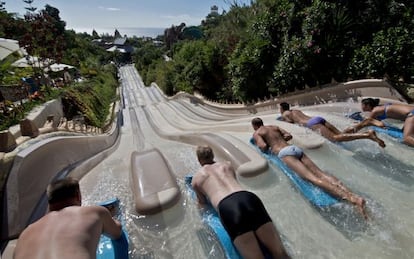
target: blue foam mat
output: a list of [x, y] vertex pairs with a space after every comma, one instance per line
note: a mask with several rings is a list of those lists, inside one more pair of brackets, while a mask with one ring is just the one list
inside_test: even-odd
[[[391, 125], [388, 124], [387, 123], [385, 128], [383, 128], [375, 126], [369, 126], [368, 128], [375, 130], [376, 132], [386, 134], [390, 136], [399, 140], [402, 140], [403, 138], [403, 132], [401, 129]], [[355, 120], [360, 121], [364, 120], [364, 118], [361, 114], [361, 112], [356, 112], [346, 116], [347, 117], [348, 117]]]
[[116, 216], [118, 220], [122, 223], [122, 230], [121, 237], [115, 240], [113, 240], [105, 235], [101, 235], [98, 246], [96, 252], [96, 259], [126, 259], [129, 257], [128, 252], [128, 236], [126, 231], [124, 227], [124, 222], [122, 219], [122, 212], [120, 208], [120, 202], [118, 198], [114, 198], [100, 203], [98, 205], [106, 207], [112, 209], [116, 209]]
[[[240, 259], [242, 258], [234, 246], [232, 242], [230, 237], [224, 228], [221, 222], [218, 214], [214, 208], [210, 204], [204, 207], [201, 211], [202, 221], [206, 224], [211, 227], [221, 244], [225, 251], [227, 259]], [[197, 199], [194, 191], [191, 184], [192, 180], [192, 174], [185, 175], [185, 181], [187, 189], [192, 199]]]
[[292, 170], [279, 158], [275, 155], [271, 154], [270, 150], [267, 152], [263, 152], [255, 145], [255, 141], [251, 137], [250, 142], [261, 154], [264, 157], [269, 161], [276, 166], [281, 169], [284, 174], [289, 177], [289, 178], [303, 195], [307, 199], [313, 204], [319, 207], [331, 206], [340, 202], [340, 201], [323, 190], [322, 189], [303, 179]]

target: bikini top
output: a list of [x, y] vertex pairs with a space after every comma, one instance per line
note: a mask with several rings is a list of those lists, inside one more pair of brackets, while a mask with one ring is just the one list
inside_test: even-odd
[[384, 104], [384, 113], [381, 115], [376, 117], [377, 120], [383, 120], [387, 118], [387, 112], [388, 106], [392, 105], [392, 103], [388, 103]]

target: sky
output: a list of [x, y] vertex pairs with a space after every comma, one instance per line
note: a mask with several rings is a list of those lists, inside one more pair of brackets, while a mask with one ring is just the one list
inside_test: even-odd
[[[60, 11], [60, 16], [62, 20], [66, 22], [66, 29], [73, 29], [78, 32], [85, 31], [89, 33], [94, 29], [98, 30], [104, 28], [112, 29], [115, 28], [167, 28], [173, 25], [179, 25], [182, 21], [188, 26], [195, 25], [199, 25], [204, 18], [210, 13], [211, 6], [216, 5], [219, 7], [219, 13], [229, 9], [230, 3], [236, 2], [240, 4], [250, 4], [250, 0], [111, 0], [34, 0], [31, 6], [36, 7], [40, 10], [47, 4], [56, 8]], [[1, 0], [6, 2], [5, 7], [7, 11], [23, 15], [27, 11], [23, 8], [28, 5], [21, 0]]]

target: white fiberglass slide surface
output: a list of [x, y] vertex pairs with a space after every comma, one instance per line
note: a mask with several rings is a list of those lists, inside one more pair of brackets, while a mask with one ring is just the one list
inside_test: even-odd
[[[373, 142], [366, 140], [359, 140], [347, 143], [344, 147], [324, 140], [315, 133], [297, 126], [276, 121], [277, 112], [262, 114], [226, 114], [226, 110], [214, 111], [200, 103], [195, 104], [185, 99], [167, 99], [156, 86], [146, 87], [132, 64], [120, 68], [123, 95], [125, 106], [123, 110], [124, 124], [121, 129], [121, 139], [118, 149], [82, 178], [81, 187], [85, 204], [92, 204], [116, 196], [120, 199], [126, 215], [126, 227], [130, 235], [130, 258], [207, 258], [195, 233], [202, 225], [197, 207], [186, 193], [184, 179], [185, 175], [196, 171], [199, 167], [195, 154], [196, 139], [192, 145], [180, 141], [179, 135], [199, 133], [227, 134], [247, 145], [240, 145], [240, 151], [250, 149], [249, 140], [253, 131], [250, 125], [251, 118], [260, 117], [264, 119], [265, 124], [276, 124], [294, 132], [294, 143], [305, 148], [305, 152], [310, 156], [319, 167], [335, 176], [356, 192], [367, 198], [369, 211], [372, 218], [368, 224], [368, 228], [361, 232], [352, 232], [352, 225], [339, 226], [341, 222], [332, 223], [314, 208], [295, 188], [290, 181], [278, 168], [271, 166], [266, 172], [250, 178], [239, 178], [247, 189], [256, 193], [263, 201], [279, 231], [288, 244], [293, 258], [411, 258], [414, 253], [414, 222], [412, 218], [414, 209], [413, 172], [409, 173], [414, 150], [385, 137], [387, 147], [384, 151]], [[182, 193], [181, 198], [177, 205], [162, 212], [151, 216], [138, 215], [134, 209], [134, 203], [129, 182], [130, 156], [133, 151], [142, 151], [157, 147], [162, 152], [172, 169]], [[304, 111], [311, 114], [324, 116], [335, 125], [342, 129], [349, 121], [339, 112], [331, 113], [329, 107], [317, 111], [310, 109]], [[354, 108], [354, 104], [341, 103], [340, 107], [348, 106]], [[352, 207], [343, 208], [352, 214]], [[391, 164], [384, 163], [385, 156]]]

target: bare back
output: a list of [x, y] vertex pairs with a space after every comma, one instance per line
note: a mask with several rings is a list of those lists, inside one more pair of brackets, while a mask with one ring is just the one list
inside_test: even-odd
[[[192, 181], [192, 185], [197, 194], [200, 203], [206, 202], [205, 197], [208, 197], [211, 203], [215, 207], [216, 211], [219, 203], [222, 199], [235, 192], [243, 190], [243, 189], [237, 180], [234, 170], [229, 162], [217, 162], [213, 164], [204, 165], [194, 176]], [[206, 196], [204, 197], [199, 197], [201, 196]]]
[[289, 110], [284, 112], [283, 112], [282, 116], [284, 120], [291, 123], [295, 123], [303, 126], [307, 124], [308, 120], [312, 118], [308, 116], [301, 111], [299, 110]]
[[263, 145], [262, 141], [264, 141], [265, 145], [266, 145], [271, 148], [272, 152], [276, 154], [283, 148], [289, 145], [286, 140], [286, 135], [291, 136], [290, 134], [280, 128], [276, 126], [270, 125], [266, 126], [262, 126], [258, 129], [255, 132], [253, 136], [255, 140], [257, 145], [263, 150]]
[[20, 236], [15, 251], [14, 258], [37, 258], [41, 259], [56, 258], [68, 258], [87, 259], [96, 257], [96, 248], [98, 244], [101, 233], [105, 232], [114, 237], [119, 237], [121, 233], [120, 226], [113, 221], [109, 212], [106, 208], [98, 206], [89, 206], [85, 207], [75, 206], [71, 206], [58, 211], [52, 211], [36, 222], [27, 227]]
[[377, 106], [374, 108], [369, 116], [370, 117], [375, 119], [378, 116], [380, 116], [384, 114], [384, 113], [386, 109], [386, 117], [389, 118], [400, 120], [404, 121], [409, 113], [414, 110], [414, 106], [410, 105], [402, 104], [398, 104], [394, 103], [394, 104], [386, 106], [382, 105], [381, 106]]

